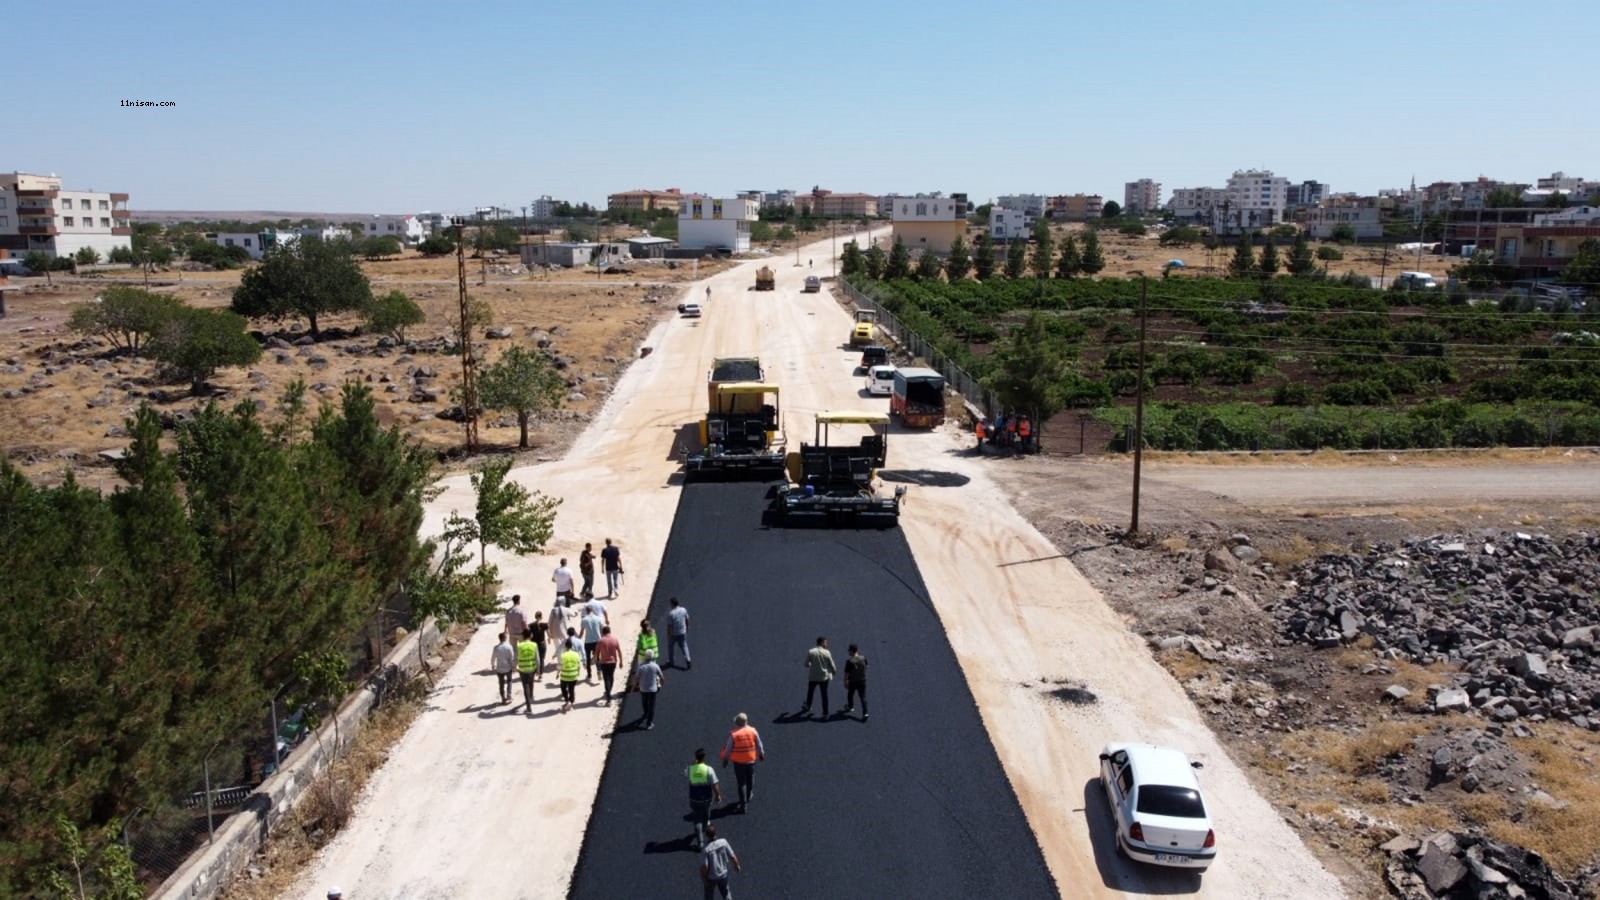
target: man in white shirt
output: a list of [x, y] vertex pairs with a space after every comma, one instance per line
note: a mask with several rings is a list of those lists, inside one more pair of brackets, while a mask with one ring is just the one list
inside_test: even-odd
[[561, 558], [558, 568], [554, 571], [551, 581], [555, 584], [557, 598], [566, 606], [570, 607], [574, 599], [574, 575], [568, 566], [567, 558]]

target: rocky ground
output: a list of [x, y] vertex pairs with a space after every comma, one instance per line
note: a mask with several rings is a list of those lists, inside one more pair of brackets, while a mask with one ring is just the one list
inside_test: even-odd
[[1126, 487], [1114, 463], [997, 459], [1017, 506], [1102, 590], [1199, 705], [1238, 761], [1355, 895], [1423, 897], [1594, 897], [1600, 889], [1595, 861], [1600, 855], [1600, 718], [1595, 644], [1600, 624], [1600, 537], [1551, 518], [1538, 529], [1486, 526], [1483, 506], [1433, 509], [1428, 517], [1291, 515], [1247, 508], [1213, 494], [1147, 489], [1141, 538], [1124, 534]]

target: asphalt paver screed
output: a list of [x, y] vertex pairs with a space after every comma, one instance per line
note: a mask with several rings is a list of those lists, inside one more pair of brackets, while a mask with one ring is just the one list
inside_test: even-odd
[[[1053, 897], [1060, 896], [994, 750], [900, 529], [852, 530], [763, 528], [761, 518], [769, 485], [697, 483], [684, 488], [649, 610], [665, 651], [667, 598], [676, 596], [691, 615], [688, 637], [693, 669], [678, 660], [659, 696], [654, 730], [638, 730], [639, 699], [631, 694], [623, 704], [570, 893], [574, 898], [691, 897], [702, 892], [684, 770], [703, 747], [722, 782], [724, 806], [713, 806], [712, 821], [745, 866], [730, 882], [735, 894], [764, 897]], [[764, 740], [768, 759], [757, 766], [749, 812], [738, 814], [735, 774], [715, 759], [739, 711], [747, 713]], [[799, 714], [807, 687], [806, 654], [819, 636], [825, 636], [840, 672], [831, 685], [830, 719]], [[844, 715], [843, 665], [853, 641], [869, 660], [870, 721], [862, 722], [860, 708]], [[617, 623], [630, 651], [639, 622]], [[1076, 791], [1063, 790], [1063, 802], [1079, 802]]]

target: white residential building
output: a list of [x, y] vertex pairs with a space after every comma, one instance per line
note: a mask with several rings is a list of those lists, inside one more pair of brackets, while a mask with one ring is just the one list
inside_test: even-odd
[[1229, 178], [1226, 197], [1221, 208], [1213, 212], [1213, 231], [1217, 234], [1233, 234], [1245, 229], [1269, 228], [1281, 222], [1287, 203], [1287, 178], [1274, 176], [1270, 170], [1238, 170]]
[[1030, 236], [1031, 228], [1023, 211], [999, 206], [991, 206], [989, 212], [989, 232], [991, 239], [997, 241], [1026, 240]]
[[887, 212], [893, 222], [894, 237], [911, 249], [920, 249], [942, 255], [947, 253], [955, 239], [966, 232], [968, 205], [965, 200], [933, 193], [914, 197], [900, 196], [895, 198], [892, 206]]
[[1373, 240], [1382, 237], [1381, 209], [1375, 204], [1362, 205], [1336, 205], [1322, 206], [1307, 210], [1303, 222], [1306, 232], [1310, 237], [1321, 240], [1333, 239], [1335, 229], [1342, 225], [1349, 226], [1357, 240]]
[[679, 247], [686, 249], [717, 249], [743, 253], [750, 249], [750, 225], [759, 219], [759, 204], [752, 200], [741, 198], [718, 199], [700, 195], [685, 195], [680, 202], [678, 213]]
[[1557, 171], [1550, 177], [1537, 179], [1536, 186], [1540, 190], [1556, 191], [1567, 193], [1581, 193], [1587, 184], [1581, 177], [1567, 176], [1565, 172]]
[[780, 190], [763, 193], [761, 200], [761, 208], [782, 207], [794, 207], [796, 202], [796, 192], [792, 190]]
[[1536, 214], [1533, 218], [1533, 226], [1569, 226], [1592, 227], [1600, 226], [1600, 207], [1584, 205], [1560, 210], [1545, 214]]
[[532, 202], [530, 207], [531, 217], [535, 219], [548, 219], [554, 215], [554, 209], [557, 203], [550, 195], [544, 195]]
[[997, 198], [995, 204], [1007, 210], [1021, 212], [1027, 221], [1027, 226], [1031, 228], [1037, 221], [1045, 216], [1047, 198], [1042, 195], [1022, 194], [1024, 195], [1005, 195]]
[[1123, 212], [1135, 215], [1147, 215], [1161, 208], [1161, 184], [1145, 177], [1136, 181], [1125, 183]]
[[[302, 228], [297, 230], [297, 237], [315, 237], [325, 242], [329, 242], [337, 240], [352, 240], [352, 234], [349, 229], [343, 227], [323, 225], [325, 226]], [[279, 240], [284, 240], [287, 236], [280, 233]]]
[[1286, 190], [1286, 203], [1287, 207], [1308, 208], [1317, 206], [1330, 196], [1329, 185], [1313, 180], [1308, 180], [1296, 185], [1289, 185]]
[[1210, 221], [1214, 209], [1219, 208], [1228, 195], [1225, 189], [1205, 187], [1175, 189], [1168, 205], [1176, 218], [1193, 222]]
[[0, 174], [0, 247], [16, 257], [38, 250], [54, 256], [70, 256], [87, 247], [95, 250], [104, 261], [114, 249], [131, 249], [131, 230], [126, 193], [63, 190], [60, 177], [13, 172]]
[[427, 237], [427, 228], [418, 217], [409, 215], [373, 215], [364, 224], [364, 237], [369, 238], [390, 236], [398, 238], [404, 246], [415, 246]]
[[445, 213], [428, 211], [420, 212], [416, 217], [422, 224], [429, 235], [441, 234], [451, 226], [451, 216]]
[[212, 243], [222, 247], [241, 247], [247, 251], [252, 260], [262, 260], [267, 248], [273, 244], [275, 235], [270, 232], [259, 232], [257, 233], [208, 233], [204, 236]]

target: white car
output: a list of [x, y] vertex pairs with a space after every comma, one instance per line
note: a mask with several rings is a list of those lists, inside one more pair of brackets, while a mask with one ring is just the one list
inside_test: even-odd
[[1100, 779], [1115, 820], [1117, 850], [1128, 858], [1149, 864], [1203, 871], [1216, 859], [1215, 833], [1194, 771], [1201, 767], [1178, 749], [1138, 743], [1109, 743], [1100, 754]]
[[892, 365], [877, 365], [870, 368], [866, 376], [866, 389], [869, 394], [874, 395], [888, 396], [892, 394], [896, 367]]
[[699, 303], [685, 303], [680, 306], [680, 312], [683, 317], [690, 318], [696, 318], [701, 317], [703, 311]]

